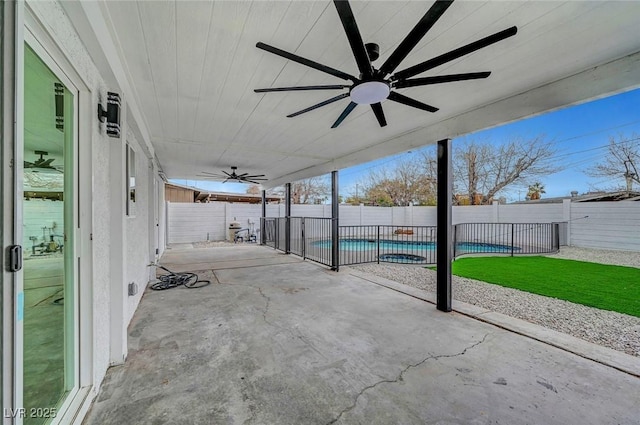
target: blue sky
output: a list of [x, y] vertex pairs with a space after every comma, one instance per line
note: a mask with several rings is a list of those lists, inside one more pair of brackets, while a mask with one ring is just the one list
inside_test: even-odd
[[[597, 188], [608, 188], [622, 185], [623, 181], [610, 181], [606, 179], [587, 176], [584, 172], [590, 165], [602, 158], [605, 153], [610, 136], [631, 138], [634, 133], [640, 138], [640, 89], [631, 91], [537, 116], [472, 134], [465, 137], [485, 141], [494, 141], [498, 143], [517, 137], [525, 139], [543, 134], [557, 146], [556, 160], [564, 170], [541, 178], [546, 191], [545, 197], [551, 197], [569, 195], [572, 190], [584, 193]], [[371, 169], [393, 165], [396, 161], [413, 153], [404, 153], [341, 170], [340, 171], [340, 194], [346, 197], [355, 192], [356, 184], [368, 175]], [[209, 181], [175, 180], [177, 183], [190, 185], [209, 190], [244, 193], [247, 185], [230, 183], [223, 184]], [[516, 201], [526, 195], [526, 188], [514, 188], [503, 194], [510, 201]], [[458, 139], [453, 139], [454, 146]]]

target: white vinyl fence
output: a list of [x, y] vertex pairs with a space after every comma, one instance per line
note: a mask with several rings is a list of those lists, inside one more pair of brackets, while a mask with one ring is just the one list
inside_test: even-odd
[[[532, 204], [473, 206], [453, 206], [453, 224], [464, 223], [540, 223], [559, 222], [566, 223], [565, 240], [560, 244], [591, 248], [617, 249], [640, 252], [640, 202], [623, 201], [611, 202], [572, 203], [566, 199], [564, 203], [552, 204]], [[259, 235], [261, 205], [252, 204], [214, 202], [210, 203], [168, 203], [168, 243], [185, 243], [209, 240], [226, 240], [230, 221], [238, 221], [243, 228], [253, 228]], [[436, 207], [380, 207], [340, 205], [340, 226], [369, 225], [424, 226], [436, 226]], [[292, 217], [331, 217], [331, 205], [292, 205]], [[285, 208], [283, 204], [267, 205], [267, 217], [284, 217]]]

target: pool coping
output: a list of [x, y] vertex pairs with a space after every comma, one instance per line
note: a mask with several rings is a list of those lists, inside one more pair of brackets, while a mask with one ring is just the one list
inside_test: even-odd
[[[451, 309], [455, 312], [538, 341], [577, 355], [584, 358], [621, 371], [633, 376], [640, 378], [640, 358], [606, 347], [601, 346], [561, 332], [555, 331], [521, 319], [515, 318], [464, 302], [453, 300]], [[368, 273], [344, 266], [341, 271], [369, 282], [435, 305], [437, 297], [435, 293], [416, 288]]]

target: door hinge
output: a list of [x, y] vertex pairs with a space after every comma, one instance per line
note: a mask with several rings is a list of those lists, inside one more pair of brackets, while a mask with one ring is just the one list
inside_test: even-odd
[[90, 238], [91, 242], [93, 239], [93, 235], [94, 234], [90, 233]]
[[9, 256], [8, 267], [10, 272], [16, 272], [22, 269], [22, 247], [19, 245], [13, 245], [8, 248], [9, 252]]

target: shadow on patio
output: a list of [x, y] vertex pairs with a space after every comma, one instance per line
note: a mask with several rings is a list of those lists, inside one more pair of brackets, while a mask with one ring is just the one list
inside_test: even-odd
[[85, 424], [213, 424], [232, 423], [277, 424], [326, 424], [521, 423], [572, 424], [638, 423], [639, 378], [463, 315], [438, 312], [432, 304], [372, 283], [345, 270], [338, 273], [264, 247], [243, 245], [238, 247], [169, 250], [161, 262], [173, 271], [192, 270], [214, 283], [201, 289], [178, 288], [159, 292], [147, 290], [131, 324], [129, 334], [129, 355], [125, 364], [110, 369]]

